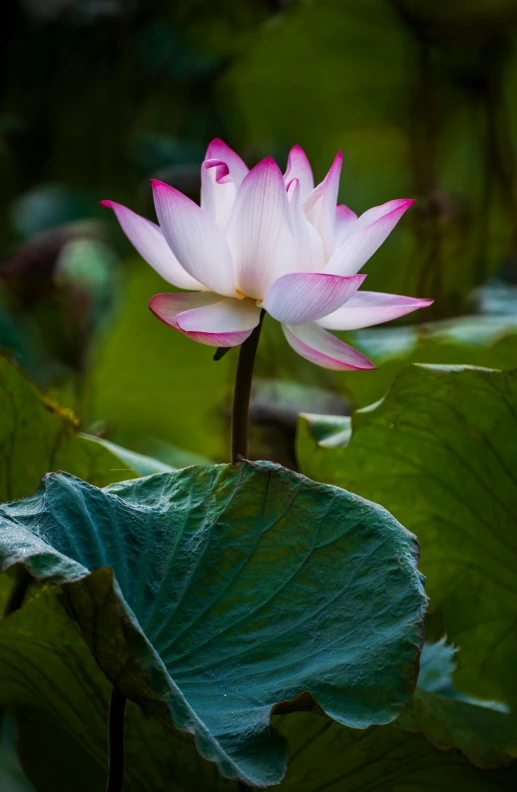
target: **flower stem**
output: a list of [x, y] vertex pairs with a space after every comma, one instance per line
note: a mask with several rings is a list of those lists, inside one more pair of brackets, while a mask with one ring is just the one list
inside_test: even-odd
[[252, 333], [240, 347], [235, 383], [232, 416], [232, 464], [236, 464], [239, 456], [247, 458], [248, 454], [248, 441], [249, 407], [255, 357], [259, 341], [264, 313], [262, 310], [259, 322]]
[[124, 721], [126, 702], [126, 698], [121, 692], [117, 686], [114, 686], [112, 692], [110, 703], [108, 719], [108, 771], [107, 792], [122, 792], [123, 787], [124, 769]]
[[10, 593], [4, 609], [3, 616], [6, 617], [20, 609], [27, 593], [31, 581], [31, 577], [28, 571], [24, 568], [17, 569], [15, 581]]

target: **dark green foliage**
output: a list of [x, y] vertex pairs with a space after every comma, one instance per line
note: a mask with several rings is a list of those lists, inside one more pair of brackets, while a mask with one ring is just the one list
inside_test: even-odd
[[4, 358], [0, 359], [0, 501], [25, 496], [36, 488], [41, 476], [46, 472], [63, 470], [83, 477], [90, 482], [101, 486], [135, 476], [137, 472], [141, 475], [172, 469], [166, 465], [88, 435], [78, 433], [78, 420], [70, 410], [64, 409], [43, 398], [16, 367]]
[[428, 637], [438, 639], [445, 633], [459, 649], [456, 685], [464, 693], [504, 702], [514, 710], [517, 705], [514, 664], [517, 649], [515, 575], [517, 505], [516, 459], [517, 373], [460, 367], [409, 366], [403, 370], [382, 402], [353, 414], [352, 419], [335, 419], [332, 423], [308, 416], [300, 420], [298, 455], [302, 470], [307, 474], [343, 487], [383, 504], [418, 536], [422, 551], [422, 567], [427, 576], [431, 605], [427, 628]]

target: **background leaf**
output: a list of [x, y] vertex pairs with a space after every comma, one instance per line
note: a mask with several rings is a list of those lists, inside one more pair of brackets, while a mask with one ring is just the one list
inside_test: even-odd
[[14, 752], [5, 744], [0, 747], [0, 787], [3, 792], [34, 792], [34, 788], [24, 775], [19, 763]]
[[42, 475], [48, 471], [63, 470], [81, 476], [92, 483], [103, 486], [116, 481], [125, 480], [140, 474], [170, 470], [170, 466], [128, 451], [115, 445], [78, 432], [78, 420], [70, 410], [61, 408], [41, 396], [16, 367], [4, 358], [0, 357], [0, 501], [23, 497], [36, 488]]
[[[107, 769], [107, 718], [111, 685], [102, 673], [82, 637], [78, 626], [67, 614], [58, 600], [59, 589], [37, 589], [23, 609], [0, 622], [0, 703], [16, 717], [19, 749], [24, 770], [40, 792], [65, 792], [73, 788], [81, 792], [97, 792], [105, 789]], [[207, 788], [217, 790], [235, 789], [235, 784], [220, 778], [215, 765], [199, 756], [191, 739], [146, 714], [134, 702], [128, 702], [125, 723], [127, 757], [124, 789], [130, 792], [165, 792], [171, 790]]]
[[278, 789], [295, 792], [370, 792], [374, 790], [393, 792], [403, 789], [416, 792], [425, 789], [441, 792], [454, 792], [459, 789], [467, 789], [471, 792], [493, 792], [513, 789], [517, 776], [517, 762], [508, 767], [489, 772], [477, 769], [457, 752], [440, 752], [423, 736], [409, 734], [400, 729], [398, 721], [390, 725], [362, 730], [349, 729], [329, 721], [313, 713], [297, 713], [287, 717], [281, 728], [290, 736], [291, 761], [286, 778]]
[[460, 650], [455, 684], [461, 692], [509, 704], [513, 711], [517, 705], [514, 658], [517, 648], [517, 599], [513, 559], [517, 556], [517, 492], [515, 438], [517, 414], [517, 373], [460, 367], [407, 366], [400, 374], [382, 402], [354, 413], [351, 419], [335, 420], [342, 437], [333, 448], [328, 434], [324, 446], [318, 443], [319, 428], [313, 438], [312, 424], [320, 424], [317, 418], [301, 417], [297, 451], [301, 468], [309, 475], [336, 484], [382, 503], [417, 534], [422, 548], [422, 566], [427, 575], [431, 605], [426, 627], [428, 638], [437, 640], [445, 633]]
[[91, 421], [102, 420], [110, 429], [110, 438], [123, 445], [138, 449], [150, 437], [156, 437], [175, 445], [217, 460], [229, 458], [229, 419], [224, 417], [231, 404], [231, 382], [237, 355], [231, 353], [218, 362], [212, 362], [214, 351], [203, 345], [192, 343], [182, 335], [156, 320], [147, 307], [149, 300], [154, 294], [172, 290], [140, 259], [130, 268], [126, 294], [115, 325], [99, 341], [94, 351], [94, 362], [87, 386], [86, 411]]
[[457, 650], [442, 638], [438, 643], [424, 643], [417, 688], [408, 708], [402, 713], [396, 725], [407, 731], [425, 734], [432, 744], [442, 751], [454, 749], [460, 750], [476, 766], [486, 768], [509, 764], [517, 756], [517, 720], [503, 704], [476, 699], [463, 695], [454, 687], [453, 676], [456, 669], [455, 655]]
[[[354, 372], [345, 372], [336, 381], [337, 388], [357, 407], [364, 407], [383, 397], [399, 373], [409, 363], [462, 364], [504, 369], [511, 369], [517, 367], [517, 312], [512, 315], [472, 315], [444, 321], [401, 327], [377, 327], [341, 336], [373, 360], [378, 367], [364, 376], [354, 376]], [[517, 308], [517, 302], [513, 294], [513, 310]]]
[[[72, 787], [79, 792], [104, 792], [106, 771], [106, 718], [111, 687], [87, 648], [78, 628], [59, 603], [57, 589], [36, 589], [21, 611], [0, 622], [0, 702], [16, 716], [19, 746], [24, 768], [40, 792], [68, 792]], [[325, 785], [332, 792], [358, 792], [374, 788], [389, 791], [405, 786], [416, 790], [422, 786], [453, 792], [459, 787], [475, 791], [512, 790], [515, 784], [517, 766], [491, 773], [478, 770], [457, 752], [439, 752], [421, 735], [404, 733], [397, 722], [388, 726], [357, 730], [344, 727], [315, 712], [299, 712], [272, 716], [273, 725], [290, 743], [290, 762], [286, 778], [277, 788], [286, 792], [315, 792]], [[127, 761], [125, 787], [129, 792], [188, 792], [206, 789], [222, 792], [236, 791], [237, 783], [221, 778], [214, 765], [200, 757], [191, 741], [129, 702], [126, 717]]]
[[517, 719], [512, 715], [497, 711], [488, 707], [426, 691], [418, 687], [408, 709], [402, 713], [397, 725], [406, 731], [424, 734], [439, 751], [458, 749], [475, 765], [482, 768], [494, 768], [512, 763], [517, 755]]

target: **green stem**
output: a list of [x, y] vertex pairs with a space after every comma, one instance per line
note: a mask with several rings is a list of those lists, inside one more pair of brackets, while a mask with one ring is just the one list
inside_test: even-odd
[[108, 771], [107, 792], [122, 792], [124, 775], [124, 721], [126, 702], [126, 698], [116, 686], [114, 686], [112, 692], [110, 703], [108, 719]]
[[232, 416], [232, 464], [236, 464], [239, 456], [247, 458], [248, 454], [248, 427], [249, 421], [248, 416], [254, 365], [256, 353], [259, 341], [264, 312], [262, 310], [259, 323], [248, 338], [240, 347], [235, 383]]
[[21, 607], [31, 581], [31, 577], [28, 571], [23, 567], [17, 570], [16, 578], [4, 608], [3, 616], [6, 617], [17, 611]]

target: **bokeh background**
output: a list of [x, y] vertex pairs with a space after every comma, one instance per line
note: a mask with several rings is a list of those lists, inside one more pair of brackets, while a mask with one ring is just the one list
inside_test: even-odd
[[312, 366], [292, 353], [275, 323], [266, 319], [259, 355], [252, 407], [252, 456], [273, 458], [295, 468], [293, 440], [297, 412], [344, 413], [380, 398], [406, 361], [471, 364], [507, 368], [517, 366], [517, 0], [304, 0], [14, 0], [3, 7], [0, 34], [0, 349], [15, 359], [37, 385], [55, 401], [76, 411], [84, 429], [174, 465], [228, 458], [230, 400], [236, 351], [213, 363], [211, 349], [195, 344], [158, 322], [146, 308], [151, 295], [169, 289], [133, 252], [111, 214], [97, 203], [108, 197], [154, 218], [148, 178], [160, 177], [197, 200], [200, 165], [208, 142], [217, 135], [236, 148], [251, 165], [270, 153], [284, 166], [288, 149], [297, 142], [308, 152], [318, 181], [323, 178], [338, 148], [345, 150], [340, 200], [358, 212], [394, 198], [415, 196], [417, 203], [367, 266], [369, 289], [436, 298], [433, 308], [404, 322], [347, 335], [380, 366], [376, 372], [337, 374]]

